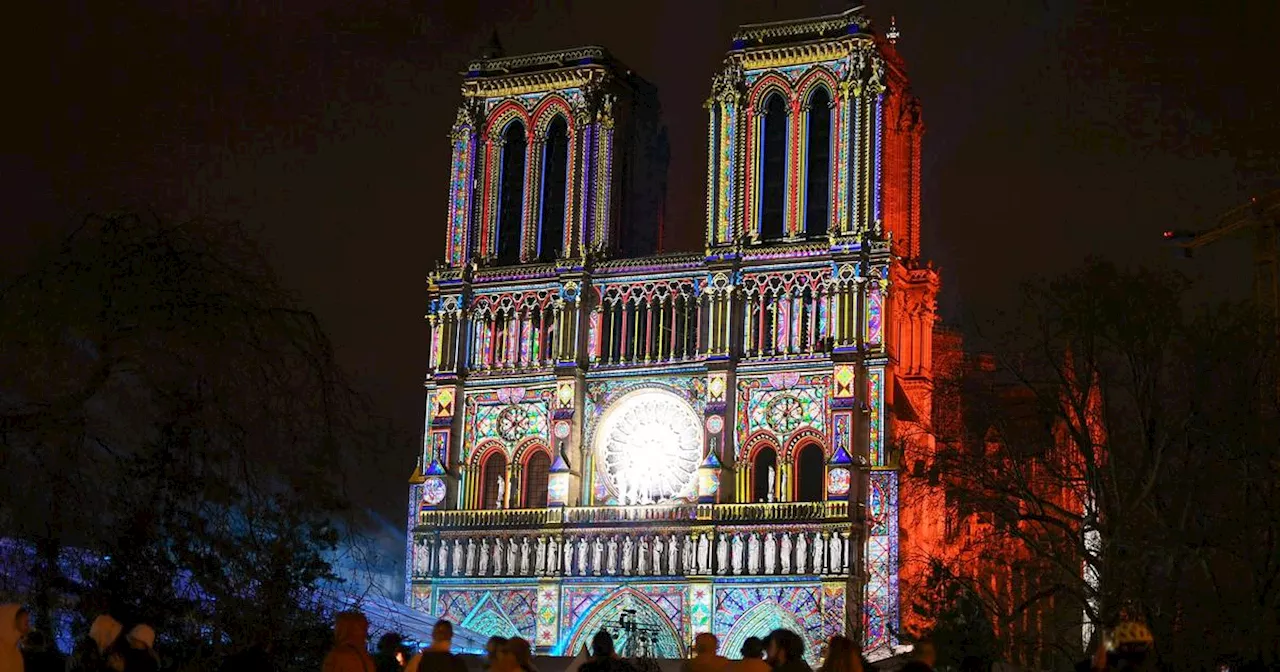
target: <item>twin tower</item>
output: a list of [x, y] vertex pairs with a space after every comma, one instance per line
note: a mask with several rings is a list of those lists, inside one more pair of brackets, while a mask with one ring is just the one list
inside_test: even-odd
[[454, 128], [445, 259], [430, 281], [431, 350], [423, 450], [410, 485], [408, 595], [413, 606], [481, 635], [523, 636], [545, 653], [574, 653], [599, 629], [612, 630], [625, 652], [683, 658], [697, 633], [714, 632], [733, 655], [744, 640], [783, 626], [805, 636], [811, 658], [832, 634], [855, 634], [871, 652], [889, 653], [899, 631], [900, 529], [912, 518], [899, 509], [902, 456], [932, 448], [920, 438], [931, 412], [931, 342], [938, 275], [919, 261], [919, 111], [892, 43], [873, 34], [857, 8], [837, 15], [740, 27], [708, 98], [706, 246], [700, 253], [655, 255], [661, 233], [667, 154], [654, 88], [597, 47], [511, 57], [491, 55], [470, 63]]

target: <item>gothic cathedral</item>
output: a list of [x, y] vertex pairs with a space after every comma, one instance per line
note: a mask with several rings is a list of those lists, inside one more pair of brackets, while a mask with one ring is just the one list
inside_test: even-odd
[[414, 607], [481, 635], [522, 636], [544, 653], [575, 654], [600, 628], [613, 632], [622, 651], [671, 659], [687, 656], [695, 634], [713, 631], [733, 658], [745, 639], [781, 627], [801, 633], [814, 660], [832, 634], [854, 634], [873, 658], [890, 654], [899, 629], [899, 480], [904, 454], [931, 413], [931, 345], [938, 274], [920, 259], [920, 113], [892, 41], [872, 32], [858, 9], [831, 16], [740, 27], [708, 99], [706, 248], [702, 253], [656, 254], [667, 161], [654, 89], [599, 47], [511, 57], [489, 55], [470, 63], [454, 128], [445, 260], [430, 282], [431, 347], [424, 446], [411, 483], [407, 598]]

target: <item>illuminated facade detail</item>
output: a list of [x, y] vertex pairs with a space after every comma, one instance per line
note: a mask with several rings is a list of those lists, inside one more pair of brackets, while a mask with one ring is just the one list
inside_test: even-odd
[[[741, 28], [713, 85], [709, 103], [706, 246], [704, 253], [654, 255], [663, 181], [653, 89], [599, 48], [478, 60], [468, 67], [454, 140], [446, 264], [430, 277], [431, 367], [428, 433], [411, 488], [409, 594], [418, 607], [484, 634], [521, 635], [545, 652], [573, 654], [599, 628], [616, 629], [618, 616], [633, 610], [654, 654], [683, 657], [697, 632], [714, 631], [727, 651], [775, 626], [805, 635], [812, 659], [826, 638], [845, 632], [863, 638], [873, 659], [892, 653], [898, 629], [898, 389], [910, 398], [930, 373], [919, 345], [904, 346], [902, 333], [920, 334], [931, 306], [922, 293], [937, 276], [896, 246], [904, 221], [918, 231], [917, 205], [918, 163], [878, 155], [921, 127], [876, 117], [914, 108], [896, 52], [876, 37], [857, 9], [837, 15]], [[503, 150], [523, 146], [520, 176], [503, 177]], [[512, 234], [502, 223], [519, 219], [518, 254], [511, 254]], [[899, 306], [910, 306], [920, 326], [905, 328]], [[911, 407], [927, 416], [927, 403], [908, 398]]]

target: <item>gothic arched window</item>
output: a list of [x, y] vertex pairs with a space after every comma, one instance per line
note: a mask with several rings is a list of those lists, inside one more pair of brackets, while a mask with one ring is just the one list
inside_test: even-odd
[[567, 123], [563, 116], [557, 115], [549, 125], [543, 150], [541, 201], [539, 225], [538, 257], [540, 261], [553, 261], [560, 256], [565, 226], [565, 209], [569, 145]]
[[776, 480], [777, 455], [774, 449], [770, 447], [762, 447], [756, 453], [752, 462], [751, 485], [751, 495], [750, 502], [755, 503], [770, 501], [770, 494], [773, 488], [773, 483], [771, 476]]
[[499, 180], [496, 257], [499, 264], [518, 264], [520, 260], [521, 235], [526, 159], [526, 132], [524, 124], [517, 120], [510, 123], [503, 132]]
[[523, 508], [545, 508], [548, 503], [548, 491], [550, 460], [548, 453], [542, 449], [532, 452], [525, 462], [523, 473], [524, 488], [523, 503]]
[[825, 87], [817, 87], [809, 98], [809, 108], [807, 114], [807, 145], [805, 224], [806, 235], [821, 236], [827, 234], [830, 208], [831, 147], [831, 113], [830, 97]]
[[787, 105], [783, 96], [775, 91], [765, 100], [761, 151], [760, 234], [762, 240], [778, 240], [785, 236], [785, 209], [787, 149]]
[[816, 443], [808, 443], [797, 452], [795, 459], [795, 501], [817, 502], [824, 500], [825, 488], [825, 467], [822, 448]]
[[[506, 498], [505, 486], [499, 487], [505, 480], [507, 461], [501, 450], [495, 450], [484, 460], [481, 472], [482, 490], [481, 508], [485, 510], [497, 509], [502, 506], [500, 500]], [[501, 488], [502, 496], [498, 496]]]

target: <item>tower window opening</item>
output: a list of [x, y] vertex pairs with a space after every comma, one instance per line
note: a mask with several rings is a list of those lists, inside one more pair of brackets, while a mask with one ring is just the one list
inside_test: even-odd
[[499, 497], [500, 484], [504, 483], [507, 461], [501, 451], [495, 451], [487, 457], [483, 463], [481, 479], [483, 486], [481, 508], [487, 510], [493, 510], [501, 507], [500, 499], [506, 498], [505, 487], [501, 488], [503, 492], [503, 497]]
[[523, 507], [528, 508], [545, 508], [548, 503], [548, 490], [550, 459], [546, 451], [538, 450], [531, 454], [525, 463], [524, 474], [524, 488]]
[[549, 125], [543, 152], [543, 162], [538, 253], [539, 261], [552, 262], [560, 256], [563, 243], [569, 144], [568, 140], [567, 123], [563, 116], [558, 115]]
[[816, 502], [823, 500], [825, 488], [825, 468], [822, 449], [817, 443], [809, 443], [799, 450], [795, 459], [796, 478], [795, 476], [796, 501]]
[[773, 93], [766, 100], [764, 112], [761, 157], [760, 236], [762, 240], [781, 240], [784, 236], [785, 228], [784, 217], [785, 211], [787, 136], [787, 106], [782, 94]]
[[521, 234], [526, 160], [526, 133], [524, 125], [519, 121], [512, 121], [503, 132], [499, 181], [496, 258], [499, 264], [513, 265], [520, 263]]
[[775, 481], [777, 477], [776, 472], [778, 464], [776, 451], [770, 447], [762, 447], [757, 452], [752, 462], [751, 489], [751, 502], [758, 503], [772, 501], [772, 494]]
[[831, 151], [831, 120], [832, 114], [829, 95], [824, 87], [818, 87], [810, 97], [807, 121], [807, 147], [805, 225], [806, 234], [811, 237], [827, 235], [830, 207]]

